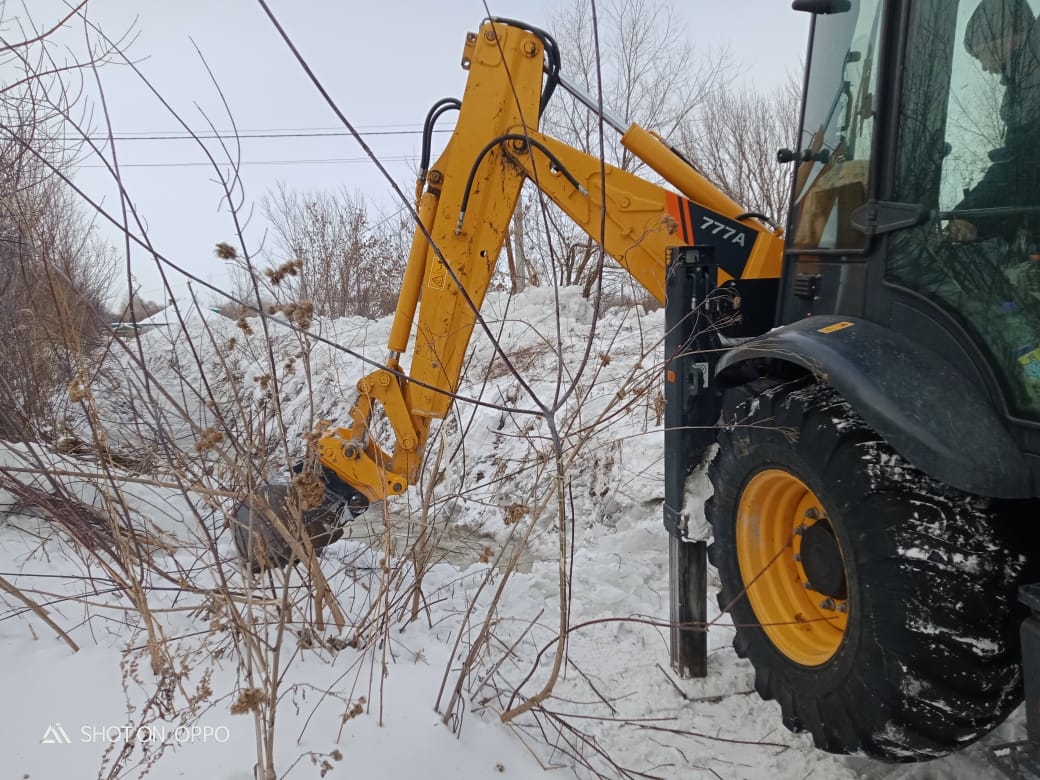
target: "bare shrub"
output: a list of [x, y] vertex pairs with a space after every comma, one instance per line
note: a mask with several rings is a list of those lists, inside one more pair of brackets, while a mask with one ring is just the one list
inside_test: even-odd
[[31, 59], [24, 44], [15, 43], [0, 51], [0, 61], [14, 76], [0, 90], [0, 333], [0, 387], [6, 398], [0, 417], [0, 437], [18, 440], [53, 436], [55, 423], [50, 402], [55, 391], [69, 383], [82, 367], [82, 358], [108, 337], [104, 314], [115, 269], [114, 252], [93, 234], [91, 220], [64, 183], [60, 174], [70, 171], [78, 145], [64, 137], [60, 119], [75, 108], [77, 94], [70, 83], [83, 62], [69, 68], [64, 80], [49, 69], [49, 55], [43, 52]]
[[778, 149], [792, 146], [797, 136], [797, 126], [801, 89], [792, 76], [767, 93], [751, 87], [728, 86], [706, 97], [703, 121], [683, 124], [676, 143], [696, 163], [705, 176], [736, 202], [755, 212], [761, 213], [780, 225], [785, 224], [790, 195], [791, 169], [776, 163], [775, 154]]
[[297, 286], [301, 297], [312, 300], [319, 314], [334, 317], [356, 315], [371, 318], [390, 313], [396, 302], [399, 280], [403, 272], [406, 256], [395, 243], [394, 231], [400, 227], [392, 218], [371, 223], [364, 196], [345, 190], [308, 193], [292, 190], [283, 184], [263, 200], [263, 211], [274, 227], [276, 265], [299, 260], [301, 264]]

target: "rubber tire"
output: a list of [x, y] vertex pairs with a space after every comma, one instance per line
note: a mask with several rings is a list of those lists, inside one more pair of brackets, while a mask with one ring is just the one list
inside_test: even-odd
[[[726, 392], [718, 452], [708, 468], [714, 494], [704, 508], [715, 533], [709, 556], [721, 576], [720, 608], [729, 610], [736, 628], [735, 651], [754, 665], [757, 691], [765, 700], [778, 700], [787, 729], [810, 732], [816, 746], [831, 753], [861, 753], [889, 762], [928, 760], [964, 747], [999, 725], [1022, 699], [1016, 592], [1026, 561], [1010, 531], [1012, 513], [989, 501], [951, 490], [914, 469], [873, 432], [832, 388], [805, 380], [785, 384], [763, 380]], [[766, 468], [781, 468], [800, 478], [820, 499], [843, 552], [849, 595], [848, 627], [835, 654], [820, 666], [804, 667], [781, 653], [762, 630], [746, 596], [737, 557], [735, 517], [743, 488], [753, 475]]]

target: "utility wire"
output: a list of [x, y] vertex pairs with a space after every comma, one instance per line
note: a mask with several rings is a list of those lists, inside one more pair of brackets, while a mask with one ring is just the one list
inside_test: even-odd
[[[235, 163], [236, 166], [289, 165], [322, 164], [338, 164], [371, 163], [370, 157], [356, 157], [354, 158], [330, 158], [241, 161]], [[169, 168], [204, 167], [213, 168], [212, 163], [204, 161], [184, 162], [125, 163], [120, 163], [120, 168]], [[407, 156], [390, 156], [380, 158], [385, 161], [396, 162], [409, 162], [414, 158]], [[108, 168], [108, 166], [101, 164], [79, 164], [77, 168]]]
[[[230, 132], [225, 133], [208, 131], [196, 133], [181, 133], [157, 131], [143, 131], [135, 133], [112, 134], [111, 139], [106, 135], [89, 135], [85, 138], [97, 142], [104, 142], [109, 140], [122, 141], [161, 141], [184, 140], [188, 141], [226, 139], [283, 139], [294, 138], [355, 137], [350, 132], [338, 130], [259, 130], [249, 131]], [[423, 129], [408, 129], [404, 130], [371, 130], [358, 133], [363, 136], [396, 136], [419, 135], [423, 133]], [[83, 136], [72, 138], [65, 137], [66, 141], [84, 140]], [[440, 133], [450, 132], [447, 128], [433, 131]]]
[[[85, 139], [97, 142], [114, 141], [156, 141], [236, 139], [265, 139], [340, 137], [355, 137], [351, 132], [329, 128], [288, 128], [284, 129], [265, 129], [224, 133], [220, 131], [198, 133], [162, 131], [141, 131], [124, 134], [115, 134], [111, 137], [87, 135]], [[353, 164], [370, 161], [367, 157], [327, 158], [242, 161], [239, 165], [246, 166], [337, 164]], [[182, 162], [122, 163], [121, 168], [175, 168], [210, 167], [211, 163], [204, 161], [186, 161]], [[393, 130], [386, 129], [360, 132], [364, 136], [422, 135], [423, 129]], [[413, 158], [404, 156], [392, 156], [383, 158], [391, 162], [409, 162]], [[102, 164], [80, 164], [79, 168], [108, 168]], [[448, 128], [434, 131], [440, 133], [451, 132]], [[393, 125], [376, 125], [372, 127], [401, 127]]]
[[[305, 126], [273, 127], [265, 126], [246, 129], [242, 128], [229, 128], [225, 129], [207, 128], [204, 132], [210, 132], [222, 135], [233, 135], [237, 133], [287, 133], [343, 131], [342, 127], [334, 125], [324, 125], [320, 126]], [[143, 130], [139, 129], [115, 131], [115, 135], [123, 134], [130, 135], [191, 135], [191, 129], [161, 128], [152, 130]], [[418, 122], [407, 122], [405, 123], [378, 123], [367, 125], [358, 125], [359, 132], [399, 129], [415, 129], [422, 126]]]

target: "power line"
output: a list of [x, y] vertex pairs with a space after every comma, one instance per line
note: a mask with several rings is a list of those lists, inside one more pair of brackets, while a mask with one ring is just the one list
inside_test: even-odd
[[[236, 132], [243, 133], [285, 133], [342, 131], [346, 129], [341, 125], [333, 125], [331, 126], [275, 127], [264, 127], [247, 129], [241, 128], [215, 129], [210, 128], [203, 131], [216, 133], [222, 135], [232, 135]], [[420, 126], [413, 122], [406, 123], [382, 123], [354, 126], [360, 131], [365, 131], [399, 129], [413, 129]], [[187, 130], [179, 129], [135, 130], [121, 131], [129, 135], [143, 135], [160, 134], [167, 135], [188, 134]]]
[[[284, 165], [337, 164], [372, 163], [369, 157], [355, 157], [353, 158], [292, 159], [282, 160], [262, 160], [218, 163], [218, 165], [251, 166]], [[124, 163], [120, 164], [119, 168], [164, 168], [213, 167], [213, 163], [203, 161], [187, 162]], [[407, 156], [380, 157], [385, 162], [411, 162], [414, 158]], [[105, 168], [110, 167], [100, 164], [80, 164], [78, 168]]]
[[[245, 131], [222, 133], [209, 131], [192, 134], [188, 133], [151, 134], [146, 132], [137, 134], [112, 134], [111, 140], [120, 141], [198, 140], [275, 139], [295, 138], [354, 137], [351, 132], [343, 130], [335, 130], [319, 131]], [[422, 134], [422, 129], [410, 129], [406, 130], [372, 130], [358, 133], [363, 137], [378, 136], [413, 136]], [[99, 142], [110, 140], [108, 135], [87, 135], [74, 138], [66, 138], [65, 141], [88, 140]], [[439, 133], [451, 132], [446, 129], [433, 131]]]

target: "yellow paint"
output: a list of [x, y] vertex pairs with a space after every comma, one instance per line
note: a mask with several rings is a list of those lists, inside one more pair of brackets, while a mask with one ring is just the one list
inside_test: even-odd
[[854, 325], [852, 322], [843, 321], [818, 329], [818, 332], [827, 334], [830, 333], [845, 329]]
[[798, 559], [802, 537], [795, 531], [800, 525], [816, 523], [805, 516], [813, 508], [819, 516], [825, 516], [826, 509], [812, 491], [799, 478], [777, 467], [759, 472], [749, 482], [740, 497], [736, 522], [736, 547], [741, 576], [747, 588], [747, 597], [759, 623], [773, 645], [790, 660], [804, 666], [818, 666], [830, 660], [842, 645], [847, 627], [848, 612], [838, 611], [838, 607], [851, 608], [849, 601], [836, 600], [834, 609], [822, 607], [827, 596], [805, 587], [808, 578]]

